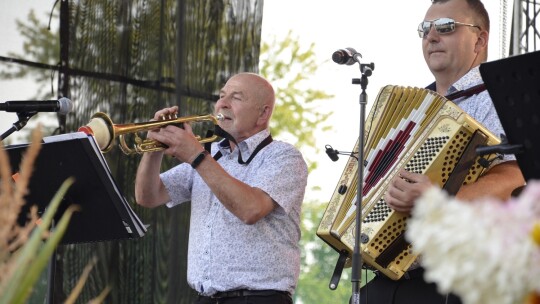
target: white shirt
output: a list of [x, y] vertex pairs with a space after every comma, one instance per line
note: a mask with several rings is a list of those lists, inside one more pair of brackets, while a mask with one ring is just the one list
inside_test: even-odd
[[188, 163], [181, 164], [162, 174], [161, 178], [171, 198], [167, 206], [172, 207], [183, 202], [191, 200], [191, 216], [188, 255], [188, 272], [187, 277], [189, 285], [203, 295], [211, 295], [219, 291], [226, 291], [238, 289], [272, 289], [286, 291], [293, 293], [298, 280], [300, 265], [300, 250], [298, 245], [300, 238], [300, 216], [307, 180], [307, 166], [300, 152], [293, 146], [287, 143], [275, 140], [261, 150], [248, 165], [239, 164], [237, 160], [239, 149], [244, 161], [248, 159], [257, 146], [270, 134], [267, 129], [239, 143], [233, 152], [217, 143], [212, 144], [212, 156], [219, 149], [223, 156], [217, 161], [230, 175], [251, 186], [259, 188], [271, 196], [279, 206], [268, 215], [253, 225], [246, 225], [222, 205], [195, 170]]

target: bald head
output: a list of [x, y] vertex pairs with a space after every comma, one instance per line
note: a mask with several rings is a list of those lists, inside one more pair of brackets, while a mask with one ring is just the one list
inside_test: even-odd
[[275, 103], [275, 94], [272, 85], [264, 78], [259, 75], [252, 73], [241, 73], [235, 75], [230, 78], [220, 91], [220, 97], [215, 106], [215, 112], [224, 115], [224, 120], [219, 123], [221, 127], [235, 138], [239, 142], [269, 127], [269, 123], [272, 115]]
[[272, 109], [274, 108], [275, 100], [275, 93], [273, 88], [269, 81], [257, 74], [253, 73], [240, 73], [233, 76], [228, 81], [235, 80], [239, 80], [247, 85], [247, 93], [252, 101], [257, 102], [261, 106], [267, 105]]

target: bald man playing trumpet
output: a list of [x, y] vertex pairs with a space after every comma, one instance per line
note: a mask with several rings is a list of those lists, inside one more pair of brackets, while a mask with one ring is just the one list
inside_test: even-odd
[[[300, 152], [293, 145], [271, 138], [269, 124], [275, 104], [275, 94], [271, 84], [260, 75], [249, 73], [240, 73], [230, 78], [220, 91], [219, 98], [215, 105], [215, 115], [223, 115], [218, 125], [231, 136], [212, 144], [210, 151], [205, 151], [187, 123], [183, 129], [172, 125], [148, 132], [148, 137], [167, 146], [164, 150], [144, 154], [137, 172], [135, 192], [138, 205], [152, 208], [164, 205], [170, 208], [191, 200], [191, 219], [189, 236], [187, 277], [189, 285], [199, 293], [196, 303], [245, 303], [249, 299], [250, 303], [292, 303], [292, 297], [298, 280], [300, 264], [300, 215], [307, 182], [307, 166]], [[160, 172], [161, 163], [164, 155], [174, 156], [183, 163], [165, 172]], [[163, 116], [176, 115], [178, 107], [169, 107], [156, 112], [154, 117], [157, 121]]]

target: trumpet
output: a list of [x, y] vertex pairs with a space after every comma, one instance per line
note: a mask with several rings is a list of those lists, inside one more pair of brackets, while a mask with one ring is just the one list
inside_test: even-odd
[[[125, 124], [114, 124], [110, 118], [105, 113], [99, 112], [92, 116], [88, 124], [79, 128], [78, 130], [87, 134], [93, 135], [99, 147], [102, 152], [107, 152], [112, 150], [114, 138], [119, 137], [120, 147], [124, 154], [129, 155], [137, 153], [139, 154], [149, 152], [160, 151], [166, 149], [165, 145], [157, 141], [150, 139], [143, 139], [136, 133], [168, 126], [169, 125], [178, 125], [183, 123], [198, 122], [210, 122], [217, 126], [219, 121], [223, 120], [224, 116], [220, 113], [216, 115], [198, 115], [154, 121]], [[135, 137], [133, 147], [131, 149], [126, 142], [124, 135], [132, 133]], [[218, 138], [217, 134], [213, 136], [201, 139], [200, 136], [196, 136], [200, 143], [205, 143], [214, 141]]]

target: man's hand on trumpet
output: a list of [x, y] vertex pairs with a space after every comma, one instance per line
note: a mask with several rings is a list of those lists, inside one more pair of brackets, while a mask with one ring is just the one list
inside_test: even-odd
[[[195, 157], [201, 153], [204, 149], [193, 132], [190, 124], [186, 122], [187, 123], [183, 123], [183, 128], [172, 125], [167, 125], [167, 126], [149, 131], [147, 137], [148, 138], [158, 141], [167, 146], [168, 147], [162, 151], [167, 155], [174, 157], [183, 162], [191, 163]], [[154, 116], [154, 120], [161, 120], [172, 119], [176, 117], [178, 112], [178, 106], [172, 106], [174, 107], [165, 108], [156, 112]]]

